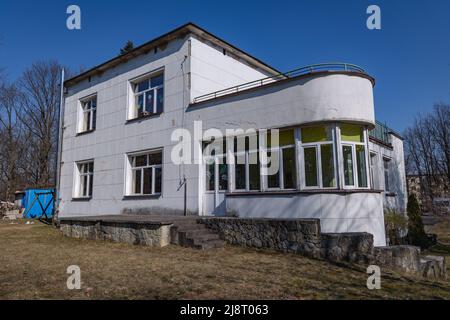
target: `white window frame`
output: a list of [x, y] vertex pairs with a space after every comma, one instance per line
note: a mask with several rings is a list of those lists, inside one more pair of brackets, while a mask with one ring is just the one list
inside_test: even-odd
[[[259, 166], [260, 186], [259, 190], [250, 190], [250, 167], [249, 158], [250, 154], [255, 154], [259, 159], [259, 150], [253, 150], [255, 149], [250, 150], [242, 151], [235, 153], [233, 153], [233, 157], [236, 157], [232, 166], [233, 178], [233, 186], [232, 190], [235, 192], [260, 192], [262, 189], [262, 184], [261, 165], [261, 161], [259, 161]], [[245, 188], [243, 189], [237, 189], [236, 186], [236, 179], [237, 181], [235, 167], [238, 163], [236, 158], [241, 156], [244, 155], [245, 159]]]
[[[367, 136], [367, 129], [361, 126], [363, 131], [363, 136], [364, 142], [343, 141], [342, 136], [340, 137], [341, 143], [340, 145], [342, 157], [342, 168], [341, 166], [343, 180], [342, 183], [344, 189], [370, 189], [371, 183], [369, 165], [369, 154], [370, 152], [367, 141], [368, 141]], [[352, 162], [353, 170], [353, 175], [354, 185], [345, 185], [344, 161], [343, 154], [343, 150], [342, 150], [344, 146], [350, 146], [352, 151], [352, 156], [353, 164]], [[365, 155], [365, 164], [366, 172], [367, 186], [363, 187], [359, 186], [359, 174], [357, 169], [357, 165], [356, 148], [357, 145], [364, 147]]]
[[[94, 173], [95, 169], [94, 160], [90, 159], [91, 160], [86, 160], [75, 162], [74, 171], [74, 178], [73, 197], [75, 199], [88, 199], [92, 198], [94, 184], [93, 186]], [[81, 180], [82, 182], [83, 177], [87, 177], [86, 194], [83, 194], [82, 185]], [[82, 172], [82, 166], [88, 166], [92, 163], [93, 168], [92, 172], [88, 171], [86, 172]], [[92, 190], [90, 189], [91, 181], [92, 179]]]
[[[163, 189], [163, 174], [164, 176], [163, 167], [164, 160], [163, 157], [163, 149], [155, 149], [126, 154], [126, 182], [125, 195], [130, 197], [137, 196], [135, 197], [144, 196], [155, 196], [162, 195]], [[144, 169], [152, 169], [151, 193], [144, 193]], [[134, 172], [139, 170], [141, 171], [141, 182], [140, 187], [141, 189], [139, 193], [133, 192], [134, 186]], [[159, 167], [161, 170], [161, 191], [155, 193], [156, 171]], [[139, 156], [144, 156], [144, 154], [147, 158], [147, 164], [144, 166], [134, 166], [133, 159]], [[149, 165], [149, 155], [161, 153], [161, 164], [157, 164]]]
[[[298, 175], [296, 171], [294, 178], [294, 188], [285, 188], [284, 183], [284, 172], [283, 153], [283, 149], [294, 148], [294, 160], [297, 161], [296, 151], [297, 149], [295, 144], [295, 140], [294, 140], [294, 144], [275, 147], [273, 147], [264, 150], [267, 152], [271, 152], [271, 158], [273, 151], [278, 152], [279, 156], [279, 169], [278, 173], [279, 181], [279, 187], [269, 187], [268, 179], [268, 175], [263, 176], [264, 181], [264, 185], [267, 187], [264, 189], [268, 191], [285, 190], [289, 191], [298, 189], [296, 187], [298, 183], [297, 178]], [[260, 173], [263, 171], [261, 167], [261, 161], [260, 164]], [[294, 139], [295, 139], [295, 130], [294, 132]], [[261, 184], [262, 179], [259, 183]], [[295, 169], [297, 170], [297, 165]]]
[[[155, 115], [164, 112], [165, 104], [165, 74], [164, 69], [159, 69], [133, 79], [129, 80], [129, 103], [128, 114], [127, 119], [130, 120], [145, 117], [147, 112], [147, 115]], [[157, 113], [157, 94], [160, 89], [164, 90], [162, 111], [159, 113]], [[149, 92], [153, 90], [154, 94], [153, 105], [152, 110], [146, 110], [146, 106], [147, 92]], [[138, 111], [138, 107], [136, 103], [137, 99], [139, 95], [143, 95], [143, 111], [144, 115], [139, 115]], [[163, 80], [162, 84], [151, 88], [151, 79], [158, 76], [162, 76]], [[143, 82], [148, 80], [149, 84], [149, 88], [145, 90], [137, 92], [138, 84]]]
[[[327, 124], [322, 125], [318, 124], [313, 126], [304, 126], [300, 127], [299, 133], [300, 149], [300, 165], [302, 174], [301, 177], [301, 189], [307, 190], [322, 189], [338, 189], [338, 174], [337, 167], [338, 167], [335, 147], [336, 143], [335, 136], [335, 125]], [[321, 150], [321, 145], [331, 145], [333, 154], [333, 164], [335, 183], [335, 187], [323, 187], [322, 173]], [[331, 128], [331, 140], [325, 141], [302, 143], [301, 129], [303, 128], [312, 127], [316, 126], [323, 126]], [[304, 148], [310, 148], [315, 147], [316, 153], [317, 178], [318, 184], [315, 186], [306, 186], [306, 178], [305, 165]]]
[[[94, 117], [96, 118], [97, 114], [97, 108], [98, 104], [97, 93], [90, 95], [79, 100], [78, 114], [77, 129], [78, 134], [87, 132], [91, 132], [95, 130], [94, 123]], [[90, 120], [88, 124], [86, 124], [86, 128], [84, 128], [85, 124], [85, 114], [91, 113]], [[95, 99], [95, 107], [93, 107], [92, 103]]]

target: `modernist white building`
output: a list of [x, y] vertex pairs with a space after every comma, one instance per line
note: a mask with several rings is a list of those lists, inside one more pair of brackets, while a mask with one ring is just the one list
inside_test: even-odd
[[[189, 215], [236, 215], [240, 217], [301, 218], [320, 218], [322, 232], [368, 232], [374, 235], [375, 245], [385, 245], [383, 208], [390, 207], [404, 212], [406, 204], [406, 186], [402, 138], [375, 121], [373, 91], [375, 80], [360, 68], [349, 64], [330, 64], [307, 67], [284, 74], [237, 48], [193, 24], [187, 24], [65, 82], [60, 185], [60, 217], [121, 214], [126, 213], [181, 214], [186, 210]], [[177, 164], [172, 161], [172, 150], [179, 145], [172, 135], [176, 129], [185, 129], [193, 133], [200, 120], [203, 134], [215, 129], [223, 133], [230, 129], [255, 129], [257, 141], [237, 150], [231, 142], [206, 160], [202, 151], [208, 144], [207, 138], [191, 136], [192, 153], [183, 155], [192, 163]], [[258, 156], [260, 150], [268, 150], [270, 156], [279, 160], [279, 170], [270, 176], [264, 175]], [[279, 129], [279, 147], [266, 142], [265, 129]], [[226, 141], [236, 141], [231, 134]]]

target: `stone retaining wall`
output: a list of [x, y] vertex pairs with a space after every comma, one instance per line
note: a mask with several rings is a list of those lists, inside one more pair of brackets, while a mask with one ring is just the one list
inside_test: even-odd
[[170, 242], [170, 225], [166, 225], [157, 223], [136, 223], [116, 222], [68, 220], [62, 220], [60, 224], [60, 230], [62, 231], [63, 235], [76, 238], [83, 238], [95, 240], [109, 240], [119, 242], [123, 242], [131, 244], [139, 244], [151, 246], [162, 247], [168, 245]]
[[413, 275], [434, 279], [446, 279], [446, 273], [445, 260], [441, 257], [428, 256], [421, 257], [419, 247], [409, 246], [374, 247], [372, 235], [364, 232], [358, 233], [320, 233], [320, 219], [268, 219], [217, 217], [198, 218], [198, 223], [204, 223], [206, 227], [218, 232], [221, 238], [231, 244], [250, 247], [274, 249], [279, 251], [297, 253], [305, 256], [327, 260], [333, 262], [347, 262], [368, 265], [373, 264], [384, 268], [396, 270]]

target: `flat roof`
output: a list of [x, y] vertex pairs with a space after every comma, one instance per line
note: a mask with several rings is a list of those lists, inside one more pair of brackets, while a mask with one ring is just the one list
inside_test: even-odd
[[69, 87], [78, 83], [92, 76], [100, 74], [109, 69], [126, 62], [140, 55], [149, 53], [153, 48], [189, 34], [194, 34], [200, 38], [211, 42], [225, 49], [237, 57], [245, 61], [252, 66], [274, 75], [281, 73], [278, 70], [263, 62], [255, 57], [214, 35], [191, 22], [189, 22], [165, 34], [147, 42], [137, 47], [125, 54], [117, 56], [80, 74], [65, 81], [64, 86]]

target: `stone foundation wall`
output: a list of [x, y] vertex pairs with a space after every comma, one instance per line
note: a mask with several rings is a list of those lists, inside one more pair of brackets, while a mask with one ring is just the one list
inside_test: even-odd
[[223, 218], [202, 218], [197, 221], [203, 223], [208, 228], [218, 232], [221, 238], [231, 244], [259, 248], [269, 248], [286, 252], [298, 253], [303, 255], [317, 258], [321, 256], [320, 219], [287, 220], [263, 219], [252, 219], [232, 218], [225, 217]]
[[165, 225], [150, 223], [134, 223], [112, 222], [86, 221], [80, 221], [62, 220], [60, 226], [60, 230], [62, 231], [63, 235], [76, 238], [83, 238], [95, 240], [108, 240], [118, 242], [123, 242], [131, 244], [138, 244], [150, 246], [162, 247], [168, 245], [170, 242], [170, 225]]
[[231, 244], [250, 247], [274, 249], [279, 251], [295, 253], [310, 257], [322, 259], [333, 262], [347, 262], [368, 265], [377, 265], [382, 268], [395, 270], [417, 276], [433, 279], [446, 279], [446, 273], [445, 258], [432, 256], [421, 257], [420, 248], [411, 246], [374, 247], [373, 235], [364, 232], [358, 233], [321, 233], [319, 219], [270, 219], [219, 217], [198, 218], [198, 223], [202, 223], [219, 234], [221, 238]]

